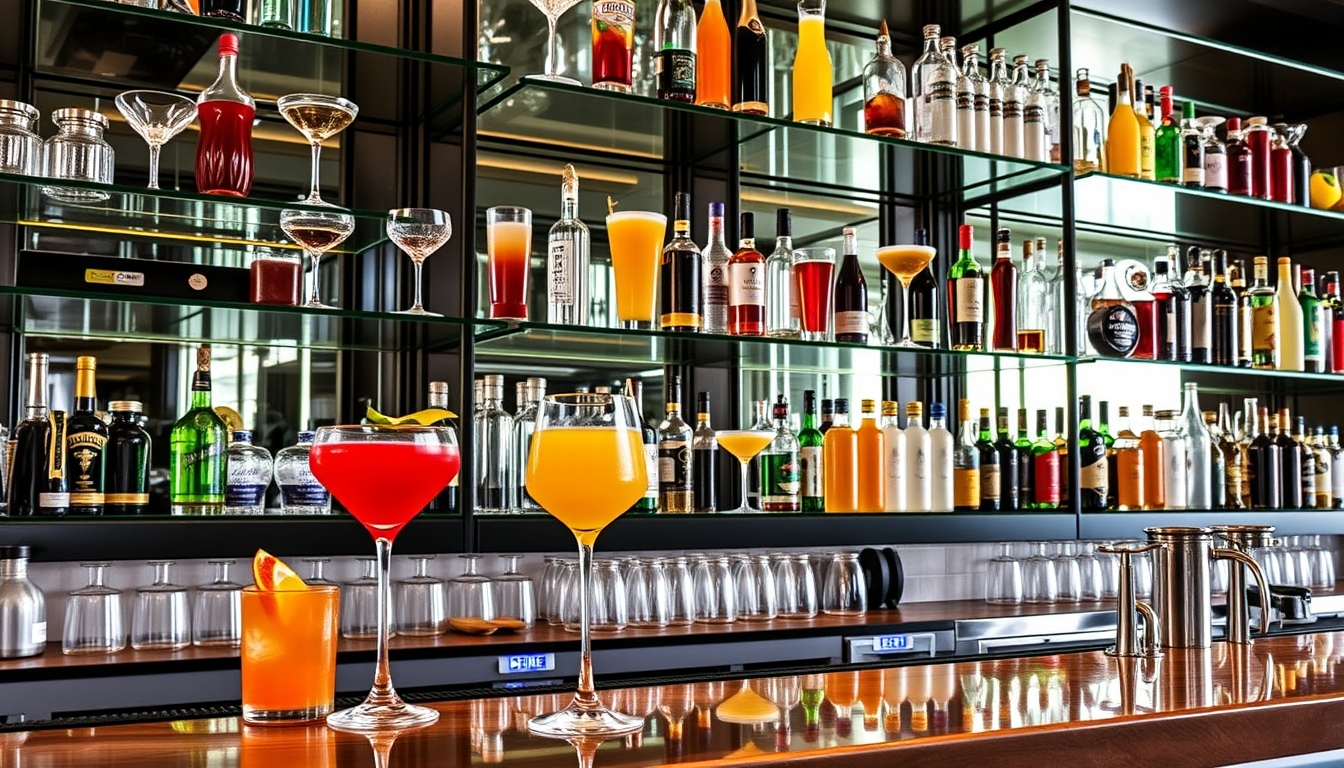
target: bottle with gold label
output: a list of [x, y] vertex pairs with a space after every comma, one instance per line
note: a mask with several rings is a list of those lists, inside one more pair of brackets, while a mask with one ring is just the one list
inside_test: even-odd
[[979, 457], [980, 481], [980, 511], [999, 511], [1002, 507], [1002, 457], [994, 443], [993, 434], [991, 430], [991, 418], [989, 409], [980, 409], [979, 438], [976, 444]]
[[104, 451], [108, 436], [107, 425], [96, 415], [96, 357], [82, 356], [76, 360], [75, 408], [68, 421], [65, 446], [66, 456], [67, 482], [70, 494], [70, 515], [101, 515], [104, 511]]
[[978, 510], [980, 505], [980, 472], [979, 454], [976, 444], [976, 424], [970, 417], [970, 404], [968, 399], [959, 400], [958, 415], [960, 427], [959, 438], [954, 450], [954, 510], [961, 512], [969, 512]]
[[1279, 324], [1278, 320], [1279, 302], [1274, 287], [1268, 283], [1268, 257], [1258, 256], [1254, 258], [1254, 281], [1247, 293], [1250, 298], [1252, 318], [1252, 366], [1258, 369], [1274, 369], [1279, 367]]
[[105, 480], [104, 487], [105, 515], [135, 515], [148, 513], [149, 497], [149, 459], [151, 452], [151, 438], [141, 426], [143, 404], [137, 401], [113, 401], [108, 404], [112, 419], [104, 452]]

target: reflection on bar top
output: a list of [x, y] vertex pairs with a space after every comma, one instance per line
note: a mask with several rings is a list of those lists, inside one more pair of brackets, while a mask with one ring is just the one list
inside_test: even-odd
[[[897, 750], [881, 761], [899, 759], [899, 749], [923, 743], [972, 740], [1009, 732], [1050, 734], [1058, 724], [1165, 720], [1154, 715], [1268, 706], [1293, 699], [1328, 702], [1344, 694], [1344, 675], [1334, 674], [1344, 655], [1344, 632], [1266, 638], [1246, 647], [1219, 643], [1206, 650], [1170, 650], [1159, 660], [1121, 660], [1090, 652], [985, 661], [867, 669], [817, 674], [609, 690], [601, 693], [608, 704], [649, 719], [643, 733], [596, 744], [596, 766], [647, 766], [714, 760], [725, 765], [754, 763], [747, 757], [779, 753], [833, 755], [857, 766], [855, 747]], [[369, 740], [321, 727], [244, 728], [236, 718], [226, 718], [0, 734], [0, 754], [16, 756], [19, 764], [156, 768], [163, 766], [192, 765], [305, 768], [371, 764]], [[453, 701], [435, 704], [444, 716], [432, 727], [399, 734], [389, 765], [401, 768], [497, 763], [519, 766], [575, 765], [574, 745], [526, 734], [527, 718], [562, 707], [569, 696], [556, 694]]]

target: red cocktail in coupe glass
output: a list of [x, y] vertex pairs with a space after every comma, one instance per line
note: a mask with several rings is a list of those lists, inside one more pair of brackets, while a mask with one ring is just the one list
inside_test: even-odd
[[330, 714], [326, 723], [335, 730], [367, 732], [405, 728], [436, 722], [438, 711], [404, 703], [392, 686], [388, 657], [389, 572], [392, 543], [401, 529], [450, 483], [460, 469], [460, 456], [454, 430], [447, 426], [361, 425], [318, 428], [310, 458], [313, 474], [353, 516], [363, 524], [375, 540], [378, 559], [378, 607], [377, 666], [372, 690], [362, 705]]

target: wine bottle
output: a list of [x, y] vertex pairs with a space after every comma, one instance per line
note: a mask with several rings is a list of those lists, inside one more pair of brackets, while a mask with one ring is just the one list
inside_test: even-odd
[[1280, 309], [1278, 296], [1273, 287], [1268, 284], [1268, 257], [1256, 256], [1253, 261], [1254, 265], [1254, 281], [1247, 292], [1250, 300], [1252, 316], [1252, 367], [1259, 369], [1275, 369], [1279, 367], [1281, 341], [1279, 337], [1279, 325], [1278, 316]]
[[643, 447], [648, 484], [642, 498], [634, 503], [630, 511], [641, 514], [652, 514], [658, 512], [659, 494], [659, 452], [658, 433], [647, 421], [642, 403], [642, 380], [626, 378], [623, 394], [632, 399], [639, 414], [641, 439]]
[[1032, 508], [1049, 510], [1059, 508], [1061, 500], [1060, 457], [1048, 430], [1047, 411], [1043, 409], [1037, 409], [1037, 439], [1030, 445], [1033, 458], [1033, 497]]
[[949, 328], [951, 336], [951, 348], [957, 350], [984, 351], [984, 279], [982, 271], [972, 252], [973, 244], [973, 226], [961, 225], [959, 232], [959, 257], [949, 270], [948, 284], [949, 298]]
[[[912, 279], [908, 293], [910, 304], [909, 318], [911, 329], [911, 338], [916, 343], [929, 348], [939, 348], [943, 346], [943, 334], [940, 308], [939, 289], [931, 261], [929, 265]], [[915, 231], [915, 244], [927, 246], [929, 242], [928, 231], [918, 227]]]
[[1018, 271], [1012, 260], [1011, 247], [1011, 231], [1005, 227], [996, 232], [996, 256], [990, 276], [994, 318], [992, 345], [994, 351], [1017, 351], [1017, 334], [1018, 326], [1017, 303]]
[[692, 103], [696, 96], [696, 13], [689, 0], [661, 0], [657, 8], [654, 31], [654, 60], [653, 65], [657, 98]]
[[1270, 419], [1267, 408], [1262, 407], [1257, 410], [1256, 416], [1248, 426], [1248, 438], [1245, 469], [1250, 509], [1281, 509], [1283, 505], [1281, 449], [1269, 432]]
[[1324, 372], [1328, 370], [1326, 366], [1326, 335], [1325, 304], [1315, 294], [1315, 274], [1312, 269], [1304, 267], [1301, 271], [1301, 290], [1298, 297], [1303, 324], [1303, 354], [1304, 370], [1308, 372]]
[[979, 436], [976, 442], [979, 470], [979, 488], [980, 494], [979, 511], [1000, 511], [1002, 507], [1002, 489], [1003, 465], [1001, 455], [994, 443], [989, 409], [981, 408], [979, 415]]
[[1109, 471], [1106, 445], [1103, 434], [1092, 426], [1092, 400], [1090, 395], [1083, 395], [1081, 399], [1078, 444], [1081, 465], [1079, 488], [1081, 509], [1092, 511], [1101, 511], [1106, 509], [1109, 486]]
[[717, 488], [719, 456], [720, 452], [715, 433], [711, 425], [710, 398], [708, 391], [699, 391], [697, 395], [697, 422], [692, 441], [693, 487], [694, 507], [697, 514], [717, 513]]
[[859, 264], [857, 249], [857, 230], [847, 226], [843, 231], [843, 254], [835, 283], [834, 314], [835, 341], [866, 345], [869, 332], [866, 282]]
[[1238, 298], [1228, 283], [1227, 277], [1228, 267], [1226, 251], [1219, 250], [1215, 254], [1212, 294], [1212, 338], [1213, 342], [1212, 361], [1215, 365], [1233, 366], [1237, 365], [1240, 346], [1239, 331]]
[[54, 425], [48, 402], [49, 357], [47, 353], [28, 353], [25, 417], [13, 430], [8, 443], [8, 515], [13, 516], [65, 516], [69, 510], [69, 497], [62, 487], [64, 480], [65, 452], [61, 450], [52, 451]]
[[1190, 295], [1191, 339], [1191, 361], [1195, 363], [1208, 364], [1212, 358], [1212, 329], [1213, 321], [1212, 300], [1208, 278], [1204, 270], [1205, 256], [1208, 252], [1192, 246], [1187, 251], [1187, 270], [1185, 278], [1185, 285]]
[[1291, 435], [1291, 422], [1289, 409], [1283, 408], [1278, 411], [1277, 417], [1271, 416], [1270, 429], [1273, 434], [1274, 442], [1279, 448], [1280, 471], [1279, 475], [1282, 509], [1299, 510], [1303, 508], [1302, 467], [1302, 456], [1298, 445]]
[[1010, 431], [1009, 407], [999, 407], [997, 411], [997, 438], [993, 444], [1000, 457], [1000, 488], [1001, 508], [1005, 511], [1018, 511], [1021, 507], [1021, 480], [1019, 460], [1014, 437]]
[[822, 477], [822, 471], [824, 436], [817, 426], [817, 399], [815, 390], [805, 390], [803, 400], [803, 410], [800, 430], [798, 434], [801, 487], [800, 493], [802, 512], [821, 512], [825, 510]]
[[756, 0], [743, 0], [740, 18], [734, 31], [732, 48], [734, 89], [732, 110], [757, 115], [769, 115], [769, 95], [767, 77], [769, 63], [766, 33], [757, 13]]

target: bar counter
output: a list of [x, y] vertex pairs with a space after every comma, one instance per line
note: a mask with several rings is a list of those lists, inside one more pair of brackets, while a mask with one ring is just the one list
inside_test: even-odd
[[[1218, 643], [1206, 651], [1169, 650], [1158, 660], [1115, 659], [1097, 651], [970, 662], [856, 669], [832, 673], [604, 690], [606, 701], [649, 718], [642, 735], [580, 745], [530, 736], [523, 729], [528, 716], [558, 707], [568, 697], [552, 694], [447, 701], [434, 704], [443, 714], [438, 724], [374, 740], [328, 730], [323, 725], [256, 728], [232, 718], [150, 722], [0, 733], [0, 765], [176, 768], [180, 766], [310, 768], [372, 765], [377, 750], [396, 768], [433, 768], [487, 763], [531, 767], [577, 764], [629, 768], [660, 765], [915, 766], [1048, 765], [1061, 759], [1087, 766], [1179, 765], [1188, 768], [1222, 765], [1344, 748], [1344, 730], [1332, 726], [1344, 718], [1344, 631], [1265, 638], [1248, 647]], [[802, 707], [803, 689], [826, 691], [826, 703]], [[864, 702], [881, 702], [875, 716], [864, 717]], [[921, 698], [947, 702], [912, 708]]]

